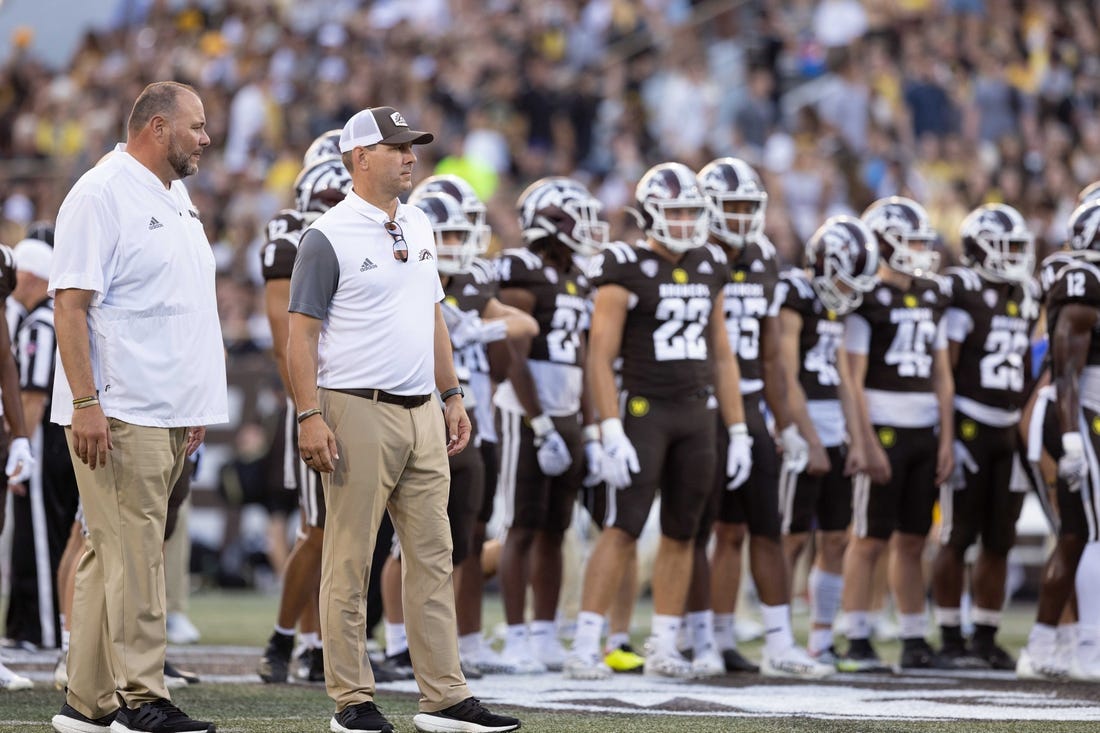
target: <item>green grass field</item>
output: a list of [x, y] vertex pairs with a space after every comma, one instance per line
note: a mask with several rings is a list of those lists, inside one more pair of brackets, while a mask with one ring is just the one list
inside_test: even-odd
[[[1060, 731], [1094, 731], [1100, 729], [1098, 722], [941, 720], [877, 719], [861, 717], [859, 708], [851, 709], [852, 720], [801, 716], [776, 717], [720, 715], [688, 716], [640, 712], [618, 713], [580, 712], [540, 709], [539, 694], [523, 699], [523, 706], [493, 704], [493, 709], [521, 717], [525, 730], [570, 733], [584, 731], [626, 731], [644, 733], [679, 730], [709, 733], [832, 731], [858, 733], [965, 731], [997, 733], [1054, 733]], [[247, 733], [290, 733], [300, 731], [326, 731], [333, 707], [320, 686], [203, 683], [174, 693], [175, 702], [194, 716], [215, 719], [219, 731]], [[241, 670], [249, 671], [270, 630], [278, 598], [255, 593], [201, 592], [192, 597], [190, 616], [203, 633], [203, 645], [257, 646], [255, 655], [240, 658]], [[4, 694], [0, 699], [0, 731], [50, 731], [49, 720], [62, 703], [62, 694], [41, 684], [33, 691]], [[413, 732], [412, 716], [417, 712], [415, 695], [382, 690], [377, 701], [400, 731]], [[1014, 651], [1022, 644], [1033, 617], [1031, 604], [1011, 609], [1006, 618], [1003, 641]], [[485, 608], [485, 627], [491, 629], [501, 618], [499, 598], [488, 595]], [[736, 706], [740, 683], [709, 689]], [[798, 695], [802, 689], [797, 683], [781, 683], [772, 688], [775, 696]], [[643, 602], [635, 622], [639, 630], [648, 627], [649, 605]], [[200, 649], [186, 650], [186, 660], [202, 672]], [[897, 644], [881, 644], [881, 651], [887, 659], [897, 658]], [[1100, 685], [1092, 692], [1085, 692], [1085, 701], [1100, 707]], [[741, 647], [750, 656], [759, 658], [760, 645], [758, 641]], [[473, 689], [492, 690], [492, 677], [473, 683]], [[804, 634], [805, 616], [796, 616], [796, 634]], [[762, 678], [753, 678], [746, 683], [755, 687], [772, 684]], [[552, 678], [545, 683], [549, 694], [556, 683]], [[889, 695], [902, 688], [894, 687], [885, 691]], [[1074, 697], [1081, 699], [1080, 689], [1074, 689]]]

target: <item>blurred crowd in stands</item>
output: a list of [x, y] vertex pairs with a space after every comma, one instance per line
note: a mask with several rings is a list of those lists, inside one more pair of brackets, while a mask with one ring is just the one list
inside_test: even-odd
[[217, 252], [224, 334], [232, 354], [267, 349], [270, 339], [262, 313], [259, 251], [265, 221], [292, 200], [291, 186], [308, 142], [368, 105], [394, 105], [438, 139], [419, 153], [418, 178], [437, 172], [460, 173], [489, 201], [495, 248], [519, 244], [513, 204], [524, 185], [545, 174], [567, 174], [584, 180], [603, 202], [613, 237], [633, 237], [628, 207], [637, 177], [654, 162], [678, 159], [695, 169], [715, 156], [737, 154], [760, 169], [770, 196], [766, 230], [786, 260], [797, 261], [802, 243], [827, 215], [861, 210], [874, 199], [897, 192], [925, 203], [949, 253], [958, 249], [958, 223], [973, 206], [999, 200], [1019, 208], [1039, 238], [1039, 254], [1060, 245], [1077, 190], [1100, 176], [1100, 4], [1068, 0], [791, 0], [784, 2], [705, 0], [148, 0], [123, 3], [114, 28], [88, 32], [65, 69], [46, 68], [29, 50], [30, 31], [10, 39], [0, 73], [0, 240], [12, 245], [35, 219], [51, 219], [70, 184], [121, 138], [129, 103], [151, 79], [174, 79], [195, 85], [203, 97], [212, 144], [189, 187]]

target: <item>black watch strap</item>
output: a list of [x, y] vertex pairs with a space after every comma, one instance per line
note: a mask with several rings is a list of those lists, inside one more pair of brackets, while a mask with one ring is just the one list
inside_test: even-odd
[[464, 398], [464, 392], [461, 386], [457, 386], [446, 390], [440, 394], [441, 400], [445, 402], [451, 397], [457, 395]]

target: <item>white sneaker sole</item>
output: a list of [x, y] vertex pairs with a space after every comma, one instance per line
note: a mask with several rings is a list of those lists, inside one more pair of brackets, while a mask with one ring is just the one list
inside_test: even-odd
[[112, 729], [108, 726], [101, 726], [90, 723], [86, 723], [69, 717], [58, 714], [50, 720], [54, 730], [58, 733], [103, 733]]
[[518, 729], [520, 725], [494, 726], [485, 726], [473, 723], [438, 716], [427, 713], [419, 713], [413, 717], [414, 728], [422, 733], [503, 733]]

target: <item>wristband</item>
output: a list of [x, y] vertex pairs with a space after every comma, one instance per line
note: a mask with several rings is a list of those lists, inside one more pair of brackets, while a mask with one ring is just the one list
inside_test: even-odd
[[1080, 432], [1064, 433], [1061, 437], [1062, 446], [1065, 453], [1072, 453], [1078, 455], [1083, 454], [1083, 441]]
[[308, 410], [303, 411], [297, 414], [296, 419], [297, 423], [301, 423], [307, 419], [315, 415], [319, 415], [322, 412], [320, 408], [313, 408]]
[[88, 396], [72, 399], [72, 405], [77, 406], [86, 403], [90, 403], [94, 402], [98, 400], [98, 392]]
[[735, 439], [738, 435], [744, 436], [748, 435], [747, 425], [744, 422], [731, 424], [728, 428], [728, 433], [731, 440]]
[[593, 442], [600, 442], [600, 430], [598, 425], [594, 424], [584, 425], [582, 429], [582, 438], [584, 443]]
[[457, 395], [464, 398], [464, 392], [461, 386], [457, 386], [446, 390], [440, 394], [441, 401], [446, 402], [451, 397]]
[[602, 421], [600, 424], [601, 433], [604, 441], [615, 438], [621, 437], [625, 435], [621, 419], [617, 418], [609, 418]]
[[92, 398], [79, 401], [75, 401], [73, 406], [75, 410], [86, 408], [91, 406], [100, 404], [98, 398]]
[[554, 424], [550, 416], [544, 413], [530, 420], [530, 424], [535, 436], [540, 438], [555, 430]]

